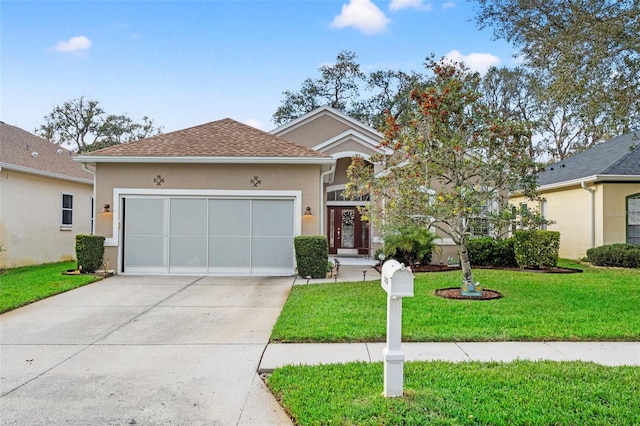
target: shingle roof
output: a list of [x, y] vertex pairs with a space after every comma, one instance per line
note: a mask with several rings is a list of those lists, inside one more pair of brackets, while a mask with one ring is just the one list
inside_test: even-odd
[[592, 176], [616, 175], [629, 176], [640, 176], [640, 132], [633, 132], [615, 138], [609, 141], [602, 143], [548, 167], [538, 175], [538, 184], [541, 186], [570, 181]]
[[93, 182], [93, 176], [82, 168], [82, 165], [73, 161], [73, 153], [49, 141], [19, 128], [0, 121], [0, 163], [7, 168], [15, 167], [21, 171], [50, 175], [60, 175], [61, 178], [83, 179]]
[[185, 129], [160, 135], [136, 141], [122, 144], [83, 154], [83, 157], [102, 156], [151, 157], [263, 157], [285, 157], [326, 158], [327, 156], [309, 148], [299, 145], [250, 126], [238, 122], [228, 118]]

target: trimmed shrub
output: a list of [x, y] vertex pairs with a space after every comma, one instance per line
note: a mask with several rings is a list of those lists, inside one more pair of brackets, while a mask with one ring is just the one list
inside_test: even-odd
[[513, 232], [515, 258], [519, 267], [524, 268], [537, 268], [553, 267], [557, 266], [560, 237], [560, 233], [556, 231], [534, 230], [520, 230]]
[[427, 265], [431, 263], [433, 253], [438, 247], [434, 241], [437, 238], [435, 234], [425, 227], [421, 226], [404, 226], [395, 228], [384, 236], [384, 254], [387, 259], [394, 259], [401, 263], [413, 267], [417, 264]]
[[632, 268], [640, 268], [640, 246], [629, 244], [618, 243], [589, 249], [587, 251], [587, 256], [590, 262], [597, 266], [606, 266]]
[[82, 268], [82, 272], [92, 273], [101, 267], [103, 263], [105, 236], [77, 234], [76, 237], [76, 246], [75, 246], [78, 269]]
[[467, 248], [471, 264], [477, 266], [512, 267], [516, 267], [517, 263], [515, 257], [514, 246], [514, 242], [513, 238], [496, 240], [489, 237], [472, 238], [467, 241]]
[[326, 277], [328, 264], [328, 246], [326, 236], [297, 236], [294, 240], [295, 251], [298, 274], [301, 278], [309, 276], [314, 279]]

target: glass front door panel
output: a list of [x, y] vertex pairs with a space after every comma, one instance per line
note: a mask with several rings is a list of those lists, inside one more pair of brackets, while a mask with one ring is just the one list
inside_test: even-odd
[[342, 244], [341, 244], [343, 248], [355, 248], [355, 211], [352, 209], [343, 209], [342, 212]]

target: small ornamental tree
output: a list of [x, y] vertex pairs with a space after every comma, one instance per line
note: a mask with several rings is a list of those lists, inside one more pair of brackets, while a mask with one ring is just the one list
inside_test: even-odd
[[462, 290], [464, 294], [477, 297], [482, 295], [473, 279], [467, 247], [471, 231], [481, 218], [483, 226], [487, 224], [498, 231], [506, 228], [513, 216], [508, 205], [508, 191], [517, 189], [528, 198], [535, 198], [537, 165], [528, 153], [531, 134], [527, 122], [512, 120], [487, 106], [481, 95], [479, 74], [471, 72], [462, 64], [428, 58], [426, 65], [434, 74], [425, 89], [412, 91], [413, 108], [411, 119], [401, 124], [388, 114], [381, 146], [392, 149], [393, 154], [373, 156], [370, 161], [376, 164], [375, 172], [361, 157], [355, 157], [348, 171], [350, 180], [346, 192], [352, 196], [370, 193], [373, 201], [366, 207], [365, 218], [372, 220], [380, 226], [402, 226], [421, 222], [427, 227], [432, 226], [451, 238], [458, 247], [463, 275]]

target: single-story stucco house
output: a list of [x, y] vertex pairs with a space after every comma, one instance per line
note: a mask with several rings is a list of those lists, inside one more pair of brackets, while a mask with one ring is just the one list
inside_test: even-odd
[[331, 156], [230, 119], [225, 119], [83, 154], [76, 158], [95, 173], [96, 210], [105, 212], [97, 214], [94, 233], [105, 236], [105, 262], [118, 273], [135, 274], [293, 275], [295, 268], [293, 238], [298, 235], [320, 235], [323, 229], [324, 183], [332, 181], [336, 162]]
[[536, 209], [545, 217], [555, 222], [546, 229], [560, 231], [560, 256], [567, 258], [583, 258], [589, 248], [616, 243], [640, 244], [640, 132], [632, 132], [600, 144], [548, 167], [538, 175], [538, 190], [541, 200], [535, 204], [520, 197], [512, 197], [510, 201], [517, 205], [527, 203], [527, 207]]
[[0, 122], [0, 242], [6, 251], [0, 253], [0, 268], [9, 268], [62, 261], [75, 259], [75, 236], [80, 233], [88, 234], [92, 231], [93, 209], [93, 176], [84, 170], [81, 164], [74, 162], [71, 152], [46, 140], [19, 128]]

